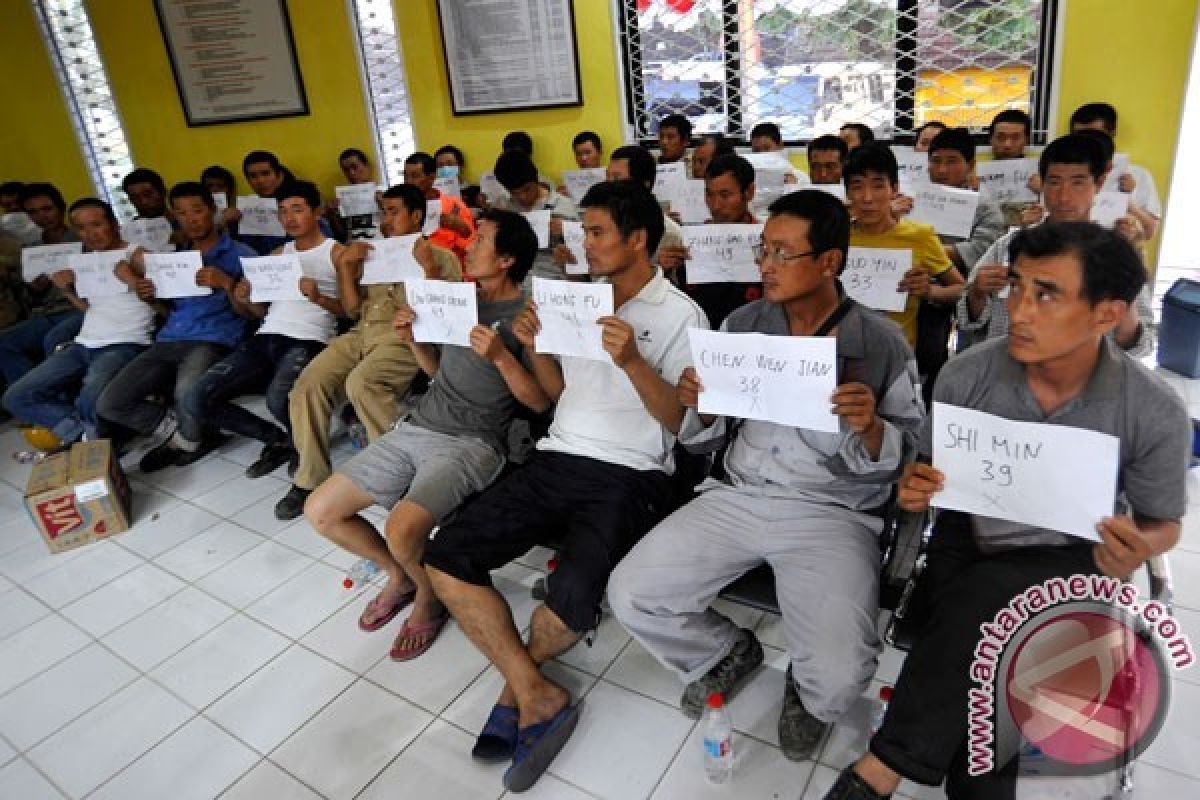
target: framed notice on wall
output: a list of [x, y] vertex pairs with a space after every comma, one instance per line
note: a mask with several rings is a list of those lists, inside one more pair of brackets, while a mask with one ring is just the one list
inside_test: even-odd
[[580, 105], [582, 98], [572, 0], [437, 0], [453, 111], [460, 115]]
[[285, 0], [153, 0], [188, 126], [198, 126], [309, 114], [308, 105], [297, 59]]

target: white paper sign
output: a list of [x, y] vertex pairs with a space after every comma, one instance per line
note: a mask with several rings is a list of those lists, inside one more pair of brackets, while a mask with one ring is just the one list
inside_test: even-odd
[[427, 236], [431, 236], [440, 228], [441, 224], [440, 220], [442, 207], [441, 197], [431, 200], [427, 200], [426, 213], [422, 232]]
[[1129, 172], [1130, 164], [1130, 157], [1128, 153], [1119, 153], [1114, 153], [1113, 160], [1113, 172], [1118, 176]]
[[258, 257], [242, 257], [241, 262], [246, 279], [251, 283], [251, 302], [257, 303], [287, 300], [303, 299], [304, 295], [299, 291], [299, 281], [304, 275], [299, 258], [294, 255], [274, 255]]
[[41, 275], [50, 276], [55, 272], [67, 269], [69, 256], [82, 253], [82, 243], [74, 242], [58, 244], [33, 246], [23, 248], [21, 252], [22, 266], [22, 277], [27, 282], [31, 282]]
[[196, 273], [203, 267], [201, 252], [193, 250], [174, 253], [147, 253], [143, 256], [147, 278], [154, 283], [156, 297], [166, 299], [205, 296], [212, 294], [212, 288], [197, 286], [196, 281]]
[[908, 249], [897, 249], [850, 247], [845, 267], [840, 278], [846, 293], [860, 303], [875, 310], [897, 312], [905, 310], [909, 293], [896, 290], [903, 276], [912, 268], [912, 251]]
[[538, 245], [539, 250], [544, 250], [549, 248], [550, 235], [550, 223], [552, 211], [547, 209], [524, 212], [520, 212], [527, 220], [535, 233], [537, 237]]
[[756, 190], [765, 190], [770, 191], [783, 189], [787, 177], [792, 171], [791, 165], [785, 154], [780, 151], [740, 154], [754, 167]]
[[533, 291], [536, 310], [541, 328], [535, 339], [536, 352], [578, 357], [611, 362], [611, 358], [602, 345], [602, 327], [596, 320], [614, 313], [612, 286], [606, 283], [590, 283], [552, 280], [533, 277]]
[[67, 268], [74, 271], [76, 290], [80, 297], [90, 299], [122, 295], [130, 292], [129, 286], [115, 276], [114, 270], [117, 264], [126, 258], [126, 250], [117, 250], [75, 254], [68, 256]]
[[978, 192], [929, 183], [915, 188], [913, 196], [914, 204], [909, 216], [914, 220], [932, 225], [938, 234], [961, 238], [969, 238], [979, 200]]
[[681, 225], [697, 225], [702, 224], [711, 217], [705, 198], [705, 181], [698, 179], [688, 179], [678, 183], [675, 187], [671, 203], [671, 210], [678, 213]]
[[581, 203], [584, 196], [590, 187], [606, 180], [606, 170], [602, 168], [589, 168], [577, 170], [568, 170], [563, 173], [564, 183], [568, 194], [576, 204]]
[[365, 216], [378, 213], [379, 209], [376, 196], [379, 187], [372, 183], [339, 186], [335, 187], [335, 193], [338, 199], [338, 209], [342, 217]]
[[690, 252], [686, 263], [687, 281], [693, 284], [723, 282], [753, 283], [761, 280], [761, 275], [753, 257], [752, 247], [761, 243], [763, 223], [748, 224], [717, 224], [697, 226], [684, 226], [683, 231], [683, 242]]
[[126, 242], [143, 247], [147, 252], [172, 252], [176, 249], [174, 244], [170, 242], [173, 230], [169, 221], [164, 217], [136, 219], [121, 226], [121, 236]]
[[363, 273], [360, 281], [361, 285], [404, 283], [425, 278], [425, 272], [413, 255], [413, 249], [421, 234], [406, 235], [372, 240], [363, 267]]
[[657, 165], [656, 178], [653, 190], [654, 195], [663, 203], [669, 203], [673, 201], [680, 184], [691, 177], [687, 172], [687, 165], [681, 161]]
[[458, 176], [448, 176], [437, 178], [434, 182], [433, 187], [442, 193], [455, 197], [461, 197], [461, 184]]
[[1037, 160], [1028, 158], [979, 161], [976, 166], [976, 174], [979, 180], [980, 192], [995, 203], [1014, 203], [1037, 202], [1038, 195], [1027, 187], [1030, 177], [1037, 173]]
[[1058, 531], [1099, 542], [1094, 526], [1103, 518], [1114, 514], [1120, 440], [1110, 435], [1066, 426], [1016, 421], [935, 401], [933, 413], [933, 466], [945, 474], [945, 487], [932, 501], [937, 506]]
[[1106, 228], [1113, 228], [1118, 220], [1127, 215], [1131, 195], [1121, 192], [1104, 191], [1096, 193], [1090, 215], [1092, 221]]
[[495, 177], [494, 172], [485, 172], [480, 177], [480, 187], [482, 192], [490, 203], [495, 203], [503, 198], [509, 197], [509, 193]]
[[278, 204], [274, 198], [261, 198], [256, 195], [238, 196], [238, 208], [242, 215], [238, 230], [240, 235], [255, 235], [277, 237], [287, 236], [278, 217]]
[[228, 200], [226, 192], [213, 192], [212, 195], [215, 207], [218, 213], [222, 212], [228, 208]]
[[414, 340], [418, 342], [441, 343], [470, 347], [470, 331], [478, 322], [476, 287], [471, 283], [418, 279], [405, 281], [406, 300], [417, 316], [413, 325]]
[[800, 428], [836, 433], [839, 429], [839, 418], [831, 412], [831, 398], [837, 385], [836, 338], [767, 335], [759, 333], [727, 333], [693, 328], [688, 330], [693, 362], [703, 388], [699, 396], [699, 412], [762, 420]]
[[574, 263], [568, 262], [565, 266], [565, 270], [568, 275], [588, 275], [588, 265], [584, 246], [585, 234], [582, 223], [569, 220], [562, 220], [562, 227], [564, 242], [574, 259]]
[[896, 145], [891, 148], [898, 164], [899, 187], [902, 192], [910, 195], [919, 188], [929, 183], [928, 168], [928, 153], [915, 151], [911, 146]]
[[809, 186], [803, 188], [807, 189], [811, 189], [825, 192], [836, 197], [844, 203], [846, 202], [846, 194], [844, 184], [840, 183], [822, 184], [813, 183]]

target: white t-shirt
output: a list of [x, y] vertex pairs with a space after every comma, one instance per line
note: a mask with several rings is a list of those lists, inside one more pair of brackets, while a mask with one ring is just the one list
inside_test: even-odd
[[[336, 320], [333, 314], [302, 296], [296, 299], [283, 300], [271, 303], [258, 334], [270, 333], [283, 335], [294, 339], [327, 343], [334, 335], [336, 328]], [[327, 237], [320, 245], [303, 251], [297, 249], [294, 242], [286, 242], [281, 253], [287, 255], [298, 255], [304, 276], [315, 280], [321, 294], [332, 297], [337, 295], [337, 277], [332, 255], [336, 241]]]
[[[91, 349], [96, 349], [116, 344], [137, 344], [148, 345], [153, 342], [155, 315], [154, 308], [139, 299], [133, 291], [123, 294], [90, 298], [80, 331], [75, 340], [79, 344]], [[125, 257], [130, 256], [137, 245], [129, 245], [125, 250]]]
[[[537, 443], [538, 449], [587, 457], [640, 470], [658, 470], [671, 474], [674, 468], [672, 449], [675, 438], [650, 414], [625, 372], [610, 362], [572, 357], [559, 357], [565, 383], [548, 435]], [[677, 384], [683, 370], [692, 364], [687, 329], [695, 327], [709, 329], [709, 322], [699, 306], [658, 271], [642, 290], [617, 310], [616, 315], [635, 329], [640, 354], [666, 382]]]
[[1158, 218], [1162, 218], [1162, 210], [1160, 198], [1153, 177], [1148, 170], [1138, 165], [1130, 163], [1125, 171], [1114, 167], [1107, 175], [1101, 191], [1120, 192], [1119, 185], [1120, 175], [1127, 171], [1135, 181], [1135, 187], [1131, 197], [1131, 202]]

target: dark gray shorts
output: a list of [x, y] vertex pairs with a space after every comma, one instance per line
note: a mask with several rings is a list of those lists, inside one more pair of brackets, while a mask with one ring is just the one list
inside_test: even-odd
[[437, 520], [443, 520], [471, 495], [482, 491], [495, 479], [505, 461], [493, 448], [477, 439], [456, 437], [432, 431], [402, 421], [337, 470], [389, 511], [402, 500], [408, 500], [424, 508]]

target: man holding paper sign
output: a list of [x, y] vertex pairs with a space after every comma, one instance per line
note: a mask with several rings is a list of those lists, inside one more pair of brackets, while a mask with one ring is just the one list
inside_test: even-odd
[[[4, 407], [20, 420], [47, 428], [57, 436], [65, 448], [85, 437], [95, 439], [108, 433], [95, 408], [100, 394], [116, 374], [151, 343], [155, 319], [154, 309], [131, 292], [83, 300], [75, 293], [74, 273], [67, 269], [54, 272], [52, 278], [64, 295], [84, 309], [83, 324], [75, 341], [58, 350], [12, 385], [3, 396]], [[69, 218], [90, 252], [115, 254], [128, 258], [134, 249], [121, 240], [118, 222], [110, 205], [95, 198], [85, 198], [72, 204]]]
[[[214, 290], [210, 295], [158, 301], [154, 281], [145, 278], [140, 249], [133, 254], [128, 267], [117, 274], [134, 284], [138, 298], [153, 303], [167, 319], [152, 345], [126, 365], [101, 394], [97, 406], [100, 417], [150, 437], [150, 445], [143, 467], [158, 468], [153, 454], [170, 441], [180, 451], [187, 442], [200, 442], [202, 430], [181, 409], [182, 400], [207, 369], [230, 352], [245, 336], [246, 322], [229, 300], [242, 271], [240, 257], [254, 255], [248, 247], [235, 242], [215, 226], [216, 207], [210, 192], [198, 182], [182, 182], [172, 187], [169, 197], [175, 217], [191, 248], [200, 252], [204, 266], [195, 277], [197, 284]], [[148, 397], [170, 397], [166, 405]]]
[[[410, 660], [424, 653], [433, 643], [449, 616], [434, 595], [421, 562], [425, 542], [436, 524], [442, 524], [469, 495], [482, 491], [497, 475], [504, 461], [508, 429], [518, 402], [539, 413], [548, 409], [551, 402], [528, 369], [528, 354], [511, 331], [512, 319], [524, 309], [527, 300], [519, 287], [537, 252], [537, 240], [527, 221], [519, 214], [492, 209], [484, 213], [467, 253], [466, 272], [474, 283], [437, 283], [469, 290], [477, 302], [477, 323], [470, 331], [468, 345], [435, 345], [417, 341], [415, 328], [423, 313], [401, 307], [393, 324], [399, 340], [411, 347], [422, 369], [431, 377], [430, 390], [418, 399], [411, 413], [340, 468], [307, 501], [304, 512], [318, 532], [358, 556], [372, 560], [387, 573], [388, 582], [361, 614], [358, 627], [368, 631], [378, 630], [411, 602], [414, 608], [398, 632], [390, 654], [394, 660]], [[375, 503], [390, 511], [381, 534], [358, 513]]]
[[[403, 282], [361, 285], [365, 260], [375, 245], [363, 241], [349, 244], [343, 263], [350, 268], [339, 271], [339, 296], [346, 314], [359, 316], [359, 321], [349, 332], [335, 338], [301, 373], [290, 394], [288, 414], [298, 463], [290, 490], [276, 506], [275, 515], [281, 519], [294, 519], [302, 513], [306, 497], [331, 475], [330, 447], [331, 419], [335, 411], [348, 402], [372, 442], [392, 426], [403, 410], [402, 400], [419, 369], [411, 348], [395, 336], [391, 326], [396, 313], [406, 302]], [[381, 198], [383, 232], [389, 237], [420, 236], [427, 208], [425, 193], [415, 185], [402, 184], [388, 188]], [[449, 281], [461, 280], [461, 266], [456, 255], [421, 238], [416, 239], [411, 253], [426, 279]]]
[[[565, 651], [596, 626], [609, 570], [667, 509], [673, 468], [672, 447], [683, 413], [673, 386], [689, 362], [685, 330], [707, 324], [700, 309], [650, 264], [663, 230], [658, 202], [646, 188], [630, 181], [594, 185], [583, 199], [586, 246], [592, 273], [611, 282], [617, 312], [600, 320], [608, 361], [532, 354], [533, 375], [548, 397], [557, 402], [553, 424], [531, 459], [485, 492], [427, 545], [424, 561], [435, 591], [472, 641], [502, 673], [507, 683], [473, 752], [480, 759], [513, 762], [503, 778], [506, 788], [519, 792], [531, 787], [568, 738], [580, 715], [568, 691], [543, 675], [540, 664]], [[558, 567], [549, 581], [546, 602], [534, 611], [529, 644], [523, 644], [503, 597], [492, 586], [490, 572], [552, 537], [563, 541]], [[538, 308], [532, 306], [514, 322], [513, 332], [529, 352], [539, 328]]]
[[475, 218], [462, 200], [435, 188], [437, 168], [433, 157], [423, 152], [415, 152], [406, 158], [404, 164], [404, 183], [420, 188], [429, 203], [436, 203], [439, 213], [437, 228], [428, 234], [431, 244], [450, 251], [461, 261], [465, 255], [466, 248], [475, 234]]
[[[724, 478], [703, 482], [698, 497], [666, 519], [636, 546], [614, 571], [607, 596], [616, 616], [640, 643], [687, 684], [680, 705], [686, 715], [698, 719], [709, 692], [735, 693], [764, 658], [762, 648], [750, 630], [743, 630], [710, 607], [722, 587], [765, 561], [773, 567], [791, 660], [779, 724], [780, 745], [788, 759], [811, 758], [826, 729], [855, 703], [874, 674], [879, 643], [875, 628], [882, 512], [903, 464], [912, 456], [923, 413], [911, 353], [896, 326], [841, 294], [837, 279], [847, 253], [851, 223], [842, 202], [819, 190], [800, 190], [772, 203], [760, 257], [765, 297], [732, 313], [723, 326], [726, 337], [754, 332], [773, 338], [807, 337], [836, 344], [837, 388], [829, 394], [803, 396], [799, 387], [793, 402], [811, 408], [811, 417], [833, 416], [834, 427], [795, 427], [763, 419], [705, 415], [706, 375], [740, 368], [715, 350], [700, 354], [695, 367], [685, 370], [677, 388], [686, 410], [679, 441], [692, 452], [715, 452], [725, 443]], [[758, 364], [775, 373], [813, 374], [813, 364], [758, 357]]]
[[567, 197], [539, 183], [537, 170], [530, 157], [521, 151], [510, 150], [504, 152], [496, 161], [494, 169], [495, 176], [508, 192], [508, 197], [502, 197], [491, 203], [491, 207], [525, 214], [538, 211], [550, 211], [549, 228], [542, 231], [548, 233], [547, 246], [540, 249], [532, 270], [526, 277], [527, 289], [533, 276], [554, 279], [562, 279], [565, 271], [557, 264], [553, 253], [555, 246], [563, 242], [561, 224], [563, 220], [578, 221], [579, 217], [574, 203]]
[[[1149, 558], [1170, 550], [1178, 540], [1187, 503], [1186, 485], [1191, 435], [1189, 416], [1172, 389], [1108, 340], [1147, 278], [1134, 247], [1116, 234], [1085, 223], [1041, 225], [1021, 232], [1014, 242], [1010, 337], [982, 344], [948, 363], [935, 390], [936, 402], [1047, 428], [1047, 436], [1020, 442], [935, 412], [922, 431], [921, 453], [937, 465], [953, 452], [954, 471], [946, 473], [925, 462], [908, 465], [900, 484], [899, 505], [914, 512], [943, 504], [958, 508], [943, 491], [1017, 503], [1025, 516], [1070, 506], [1068, 496], [1034, 492], [1010, 498], [1033, 461], [1052, 458], [1064, 470], [1083, 460], [1107, 458], [1112, 471], [1075, 491], [1092, 495], [1118, 490], [1122, 499], [1101, 518], [1089, 516], [1078, 520], [1085, 539], [1029, 523], [946, 509], [939, 513], [915, 596], [928, 602], [932, 614], [908, 656], [882, 725], [870, 742], [870, 753], [843, 774], [828, 797], [873, 799], [891, 794], [903, 778], [934, 787], [950, 776], [961, 797], [1011, 797], [1017, 771], [997, 747], [995, 770], [976, 777], [962, 776], [952, 765], [968, 744], [969, 694], [977, 682], [1008, 687], [1007, 678], [981, 676], [973, 667], [982, 631], [1005, 606], [1037, 612], [1031, 592], [1039, 592], [1046, 608], [1053, 603], [1039, 586], [1048, 580], [1103, 575], [1125, 580]], [[1053, 451], [1051, 429], [1066, 427], [1115, 437], [1119, 453]]]
[[[246, 476], [252, 478], [267, 474], [294, 457], [288, 412], [289, 394], [299, 374], [332, 337], [342, 308], [338, 292], [338, 272], [349, 268], [341, 264], [348, 249], [320, 233], [321, 199], [315, 184], [297, 180], [279, 188], [281, 222], [290, 239], [276, 254], [297, 257], [302, 271], [297, 294], [266, 304], [251, 302], [252, 279], [241, 278], [232, 296], [237, 311], [247, 317], [263, 320], [257, 332], [219, 362], [213, 365], [185, 395], [180, 406], [182, 431], [207, 431], [210, 441], [216, 432], [225, 431], [254, 439], [264, 444], [258, 460], [247, 468]], [[148, 456], [152, 466], [185, 465], [203, 451], [203, 439], [187, 440], [181, 436]], [[238, 396], [264, 392], [267, 408], [278, 424], [264, 419], [232, 401]]]

